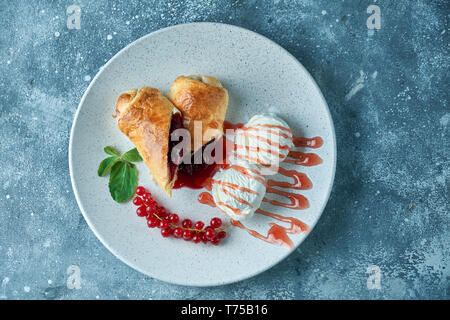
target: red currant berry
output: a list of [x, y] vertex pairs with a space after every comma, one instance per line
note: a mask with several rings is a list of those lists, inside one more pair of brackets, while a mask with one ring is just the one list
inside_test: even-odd
[[197, 233], [195, 233], [192, 238], [192, 241], [195, 243], [199, 243], [202, 239], [201, 235], [200, 235]]
[[161, 220], [159, 224], [159, 227], [162, 229], [169, 228], [169, 226], [170, 226], [168, 221], [164, 220]]
[[135, 197], [133, 200], [133, 204], [137, 206], [141, 206], [143, 203], [143, 202], [142, 198], [138, 197]]
[[183, 235], [184, 240], [189, 241], [192, 239], [193, 235], [191, 231], [189, 230], [184, 230]]
[[220, 218], [216, 217], [212, 219], [211, 218], [210, 225], [214, 228], [219, 228], [222, 224], [222, 220]]
[[216, 234], [215, 230], [211, 228], [207, 228], [205, 233], [205, 237], [209, 240], [213, 239], [216, 235]]
[[211, 239], [210, 242], [214, 245], [219, 245], [220, 241], [221, 240], [217, 237], [215, 237]]
[[150, 206], [154, 204], [156, 204], [154, 200], [150, 198], [144, 198], [143, 202], [144, 202], [145, 205]]
[[152, 202], [149, 206], [152, 210], [155, 214], [158, 208], [158, 204], [156, 202]]
[[226, 237], [226, 233], [225, 231], [221, 231], [217, 233], [217, 237], [220, 239], [224, 239]]
[[146, 209], [147, 215], [153, 215], [153, 211], [151, 207], [147, 206]]
[[204, 223], [202, 221], [198, 221], [195, 225], [195, 229], [200, 230], [202, 230], [204, 226]]
[[205, 232], [202, 232], [200, 235], [201, 240], [205, 245], [208, 241], [208, 239], [206, 237]]
[[139, 185], [136, 189], [136, 191], [135, 191], [137, 195], [142, 196], [146, 193], [146, 191], [144, 187], [140, 186]]
[[145, 206], [141, 206], [137, 208], [136, 211], [137, 215], [141, 217], [144, 217], [148, 215], [146, 209], [146, 207]]
[[176, 214], [170, 214], [169, 217], [169, 221], [174, 224], [178, 223], [179, 221], [179, 216]]
[[148, 227], [153, 228], [154, 228], [159, 224], [159, 220], [156, 217], [152, 216], [151, 217], [147, 219], [147, 223]]
[[149, 199], [153, 197], [152, 196], [150, 192], [145, 192], [142, 196], [144, 199], [149, 198]]
[[183, 236], [183, 229], [179, 227], [178, 227], [174, 229], [173, 233], [174, 237], [179, 238]]
[[192, 221], [190, 219], [186, 219], [182, 221], [182, 226], [185, 228], [191, 228], [192, 226]]
[[165, 228], [161, 229], [161, 235], [164, 237], [168, 237], [172, 234], [172, 230], [169, 226], [168, 228]]
[[156, 211], [159, 217], [160, 216], [162, 218], [168, 217], [168, 214], [165, 208], [163, 207], [158, 207]]

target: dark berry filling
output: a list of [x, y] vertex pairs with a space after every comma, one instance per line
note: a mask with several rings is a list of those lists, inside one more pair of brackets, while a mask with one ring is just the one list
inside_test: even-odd
[[182, 154], [182, 150], [179, 150], [178, 154], [175, 155], [174, 159], [172, 159], [172, 153], [173, 147], [179, 143], [178, 141], [174, 141], [170, 138], [173, 132], [178, 129], [183, 128], [182, 119], [182, 117], [180, 113], [176, 113], [172, 115], [169, 134], [168, 160], [169, 174], [169, 178], [171, 182], [173, 178], [177, 167], [177, 164], [172, 161], [175, 160], [178, 164], [178, 158], [181, 159], [183, 155]]
[[[184, 187], [195, 189], [200, 189], [204, 187], [206, 182], [209, 178], [213, 176], [218, 169], [218, 163], [213, 163], [209, 164], [205, 162], [204, 157], [202, 157], [202, 163], [198, 164], [194, 164], [194, 159], [196, 158], [196, 154], [192, 153], [190, 163], [183, 163], [187, 161], [185, 161], [179, 165], [177, 179], [174, 185], [173, 189], [178, 189]], [[206, 147], [212, 144], [223, 143], [223, 152], [224, 156], [221, 162], [223, 163], [225, 158], [225, 143], [223, 138], [216, 140], [212, 140], [202, 146], [203, 147], [196, 152], [200, 152], [203, 156]], [[215, 155], [214, 150], [211, 153], [211, 155], [214, 159]]]

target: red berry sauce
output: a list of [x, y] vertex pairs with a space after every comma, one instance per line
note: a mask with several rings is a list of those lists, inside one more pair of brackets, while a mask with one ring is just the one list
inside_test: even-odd
[[[172, 151], [173, 147], [177, 145], [180, 141], [174, 141], [174, 139], [171, 139], [172, 133], [176, 130], [182, 128], [184, 128], [182, 122], [182, 117], [180, 113], [176, 113], [172, 115], [169, 134], [168, 158], [169, 175], [170, 179], [168, 180], [172, 181], [173, 178], [176, 170], [177, 166], [172, 160], [178, 161], [178, 159], [172, 159]], [[182, 150], [180, 150], [177, 156], [177, 158], [181, 159], [183, 155], [182, 154]]]

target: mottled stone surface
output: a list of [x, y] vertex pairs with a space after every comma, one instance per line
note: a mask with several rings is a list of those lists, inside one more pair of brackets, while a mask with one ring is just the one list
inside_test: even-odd
[[[56, 4], [52, 1], [20, 1], [1, 4], [0, 25], [0, 169], [0, 298], [5, 299], [129, 299], [195, 299], [224, 298], [323, 299], [450, 298], [449, 149], [450, 151], [448, 92], [449, 47], [448, 8], [445, 1], [327, 1], [323, 0], [285, 1], [152, 1], [145, 5], [138, 1], [77, 1], [82, 11], [80, 31], [66, 28], [66, 8], [73, 3]], [[299, 249], [272, 269], [249, 280], [221, 287], [205, 288], [178, 287], [149, 278], [133, 270], [118, 260], [100, 243], [84, 221], [72, 192], [68, 167], [69, 132], [77, 105], [89, 82], [106, 62], [124, 46], [144, 35], [167, 26], [194, 21], [213, 21], [238, 25], [257, 32], [274, 40], [298, 58], [316, 79], [327, 100], [335, 122], [338, 145], [338, 162], [335, 183], [331, 198], [321, 219], [312, 233]], [[367, 30], [367, 6], [374, 3], [381, 7], [381, 30]], [[71, 265], [80, 266], [82, 281], [80, 290], [66, 288], [67, 268]], [[366, 270], [372, 264], [381, 269], [381, 290], [368, 290]]]

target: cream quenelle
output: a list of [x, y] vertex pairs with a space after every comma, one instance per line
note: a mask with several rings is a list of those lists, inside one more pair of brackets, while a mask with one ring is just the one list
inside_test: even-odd
[[247, 161], [250, 163], [263, 167], [278, 166], [287, 156], [290, 151], [294, 146], [293, 141], [293, 134], [287, 123], [278, 117], [272, 114], [254, 115], [244, 126], [235, 132], [235, 158]]
[[235, 220], [242, 220], [251, 217], [260, 206], [266, 192], [266, 183], [265, 176], [260, 173], [260, 169], [256, 166], [244, 161], [238, 161], [232, 164], [226, 169], [220, 171], [215, 174], [212, 179], [212, 194], [215, 203], [218, 208]]

